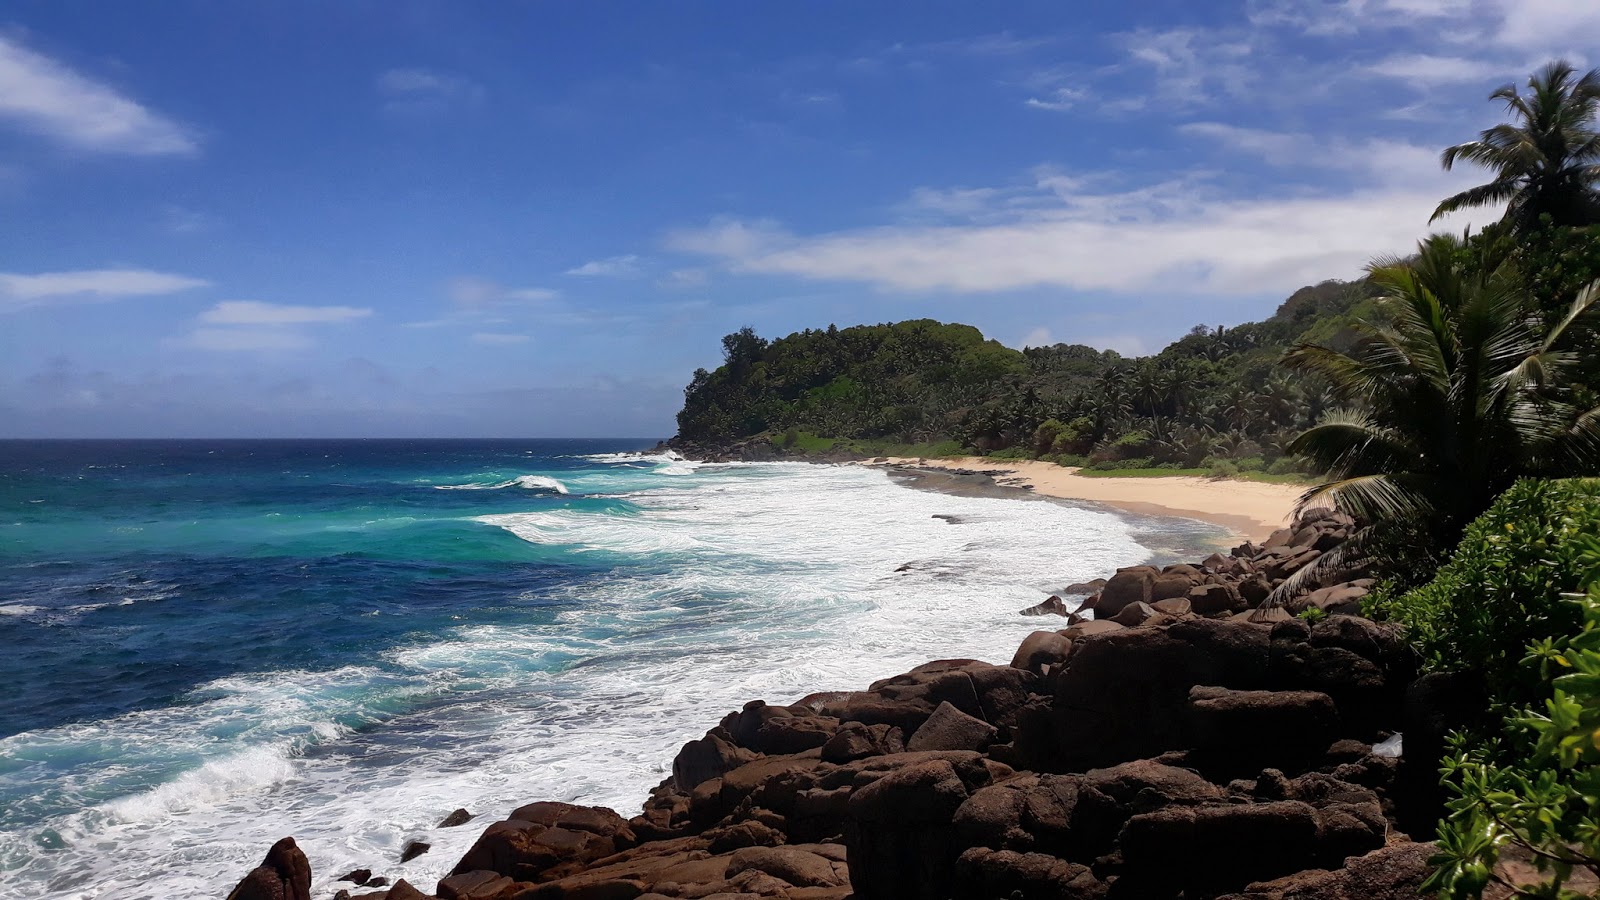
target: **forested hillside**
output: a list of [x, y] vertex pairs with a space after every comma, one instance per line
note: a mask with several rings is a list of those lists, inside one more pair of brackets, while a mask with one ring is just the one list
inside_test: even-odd
[[1289, 442], [1327, 407], [1321, 385], [1278, 364], [1291, 343], [1308, 340], [1338, 343], [1349, 322], [1376, 313], [1368, 283], [1331, 281], [1297, 291], [1267, 320], [1231, 328], [1199, 326], [1157, 354], [1135, 359], [1073, 343], [1017, 351], [987, 339], [974, 327], [922, 319], [891, 324], [807, 330], [768, 342], [747, 328], [723, 338], [724, 364], [713, 371], [697, 370], [678, 418], [680, 442], [696, 445], [721, 445], [766, 436], [779, 448], [812, 449], [833, 445], [939, 444], [1007, 456], [1037, 456], [1110, 468], [1161, 466], [1290, 470], [1292, 462], [1279, 462]]

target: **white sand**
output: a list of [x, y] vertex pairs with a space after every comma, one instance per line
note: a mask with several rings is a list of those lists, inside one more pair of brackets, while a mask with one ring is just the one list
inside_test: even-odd
[[916, 465], [942, 469], [975, 469], [1005, 472], [996, 479], [1002, 484], [1026, 484], [1043, 496], [1099, 502], [1141, 514], [1192, 518], [1225, 526], [1247, 540], [1260, 540], [1289, 522], [1295, 502], [1304, 489], [1298, 486], [1236, 480], [1178, 476], [1094, 478], [1077, 474], [1079, 469], [1036, 460], [996, 460], [980, 456], [950, 459], [889, 458], [888, 462], [875, 465]]

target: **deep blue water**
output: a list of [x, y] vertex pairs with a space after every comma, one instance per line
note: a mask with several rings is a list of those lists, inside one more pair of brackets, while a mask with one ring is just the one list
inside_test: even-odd
[[562, 555], [470, 518], [496, 512], [525, 512], [546, 505], [608, 505], [528, 490], [435, 490], [437, 484], [494, 484], [536, 469], [556, 476], [592, 465], [583, 455], [642, 449], [647, 441], [188, 441], [4, 442], [0, 448], [0, 605], [14, 611], [0, 619], [0, 682], [9, 692], [0, 711], [0, 736], [180, 702], [188, 690], [229, 674], [341, 665], [410, 641], [423, 641], [464, 614], [481, 623], [549, 621], [555, 602], [526, 599], [529, 591], [583, 576], [606, 564]]

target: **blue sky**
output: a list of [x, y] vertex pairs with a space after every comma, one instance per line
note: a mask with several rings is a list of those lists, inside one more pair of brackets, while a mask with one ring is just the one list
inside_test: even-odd
[[1407, 250], [1439, 198], [1482, 176], [1438, 171], [1437, 151], [1499, 120], [1486, 93], [1560, 54], [1586, 65], [1600, 40], [1600, 4], [1590, 0], [1288, 0], [1042, 3], [859, 2], [169, 2], [153, 4], [11, 0], [0, 20], [0, 436], [666, 436], [691, 370], [718, 362], [718, 337], [747, 323], [768, 337], [810, 327], [930, 317], [970, 323], [1011, 346], [1068, 341], [1149, 353], [1193, 326], [1260, 319], [1298, 285], [1356, 275], [1371, 256]]

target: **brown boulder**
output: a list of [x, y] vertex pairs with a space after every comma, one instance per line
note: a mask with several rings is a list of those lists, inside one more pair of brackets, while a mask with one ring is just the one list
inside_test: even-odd
[[1152, 591], [1159, 572], [1152, 566], [1138, 566], [1120, 569], [1107, 583], [1094, 608], [1097, 619], [1110, 618], [1128, 604], [1136, 602], [1149, 602], [1152, 598]]
[[270, 848], [261, 865], [250, 871], [228, 895], [228, 900], [309, 900], [311, 877], [310, 864], [291, 836], [277, 842]]
[[1130, 817], [1118, 841], [1129, 884], [1119, 884], [1119, 890], [1134, 889], [1128, 896], [1162, 896], [1178, 891], [1201, 894], [1240, 889], [1252, 882], [1275, 878], [1306, 868], [1313, 861], [1318, 827], [1315, 811], [1308, 804], [1292, 801], [1190, 807], [1174, 806]]
[[1173, 572], [1158, 576], [1152, 584], [1150, 602], [1187, 596], [1192, 588], [1202, 579], [1199, 572]]
[[1029, 900], [1097, 900], [1107, 895], [1107, 885], [1099, 881], [1087, 867], [1044, 854], [974, 847], [962, 853], [956, 865], [956, 896], [979, 898], [1025, 897]]
[[989, 723], [962, 712], [947, 702], [943, 702], [932, 715], [913, 735], [907, 743], [907, 750], [914, 752], [940, 750], [969, 750], [982, 751], [996, 738], [997, 729]]
[[722, 775], [755, 758], [756, 753], [713, 734], [709, 734], [704, 738], [686, 743], [673, 760], [673, 781], [679, 790], [689, 792], [702, 783]]
[[867, 726], [859, 722], [844, 723], [822, 748], [821, 759], [826, 762], [843, 763], [867, 757], [901, 752], [905, 750], [903, 735], [900, 729], [884, 724]]
[[1186, 743], [1213, 769], [1244, 774], [1256, 772], [1266, 765], [1288, 766], [1301, 764], [1321, 755], [1337, 735], [1339, 719], [1333, 700], [1324, 693], [1308, 691], [1284, 691], [1236, 690], [1198, 685], [1188, 692], [1189, 739]]
[[781, 846], [777, 847], [752, 847], [733, 852], [727, 871], [729, 878], [742, 872], [752, 870], [760, 871], [797, 887], [835, 887], [848, 883], [848, 868], [803, 846]]
[[1345, 861], [1343, 868], [1331, 871], [1316, 869], [1296, 873], [1276, 880], [1251, 884], [1241, 893], [1228, 895], [1218, 900], [1411, 900], [1423, 896], [1421, 885], [1432, 873], [1434, 867], [1428, 861], [1438, 848], [1430, 843], [1400, 842]]
[[1156, 612], [1175, 617], [1189, 615], [1193, 610], [1191, 602], [1188, 598], [1169, 598], [1151, 604], [1152, 609]]
[[1128, 627], [1136, 627], [1143, 624], [1155, 616], [1156, 612], [1149, 604], [1142, 602], [1137, 602], [1126, 605], [1115, 615], [1109, 621]]
[[1206, 584], [1196, 586], [1187, 594], [1187, 599], [1193, 611], [1200, 615], [1211, 615], [1228, 612], [1233, 612], [1244, 608], [1246, 604], [1238, 589], [1230, 585], [1222, 584]]
[[1038, 674], [1042, 674], [1046, 666], [1057, 668], [1069, 657], [1072, 647], [1072, 641], [1056, 632], [1050, 631], [1038, 631], [1029, 635], [1018, 648], [1010, 664], [1013, 667]]
[[509, 819], [490, 825], [457, 864], [450, 874], [462, 874], [478, 870], [492, 871], [519, 881], [534, 881], [556, 867], [581, 865], [610, 855], [635, 844], [635, 837], [625, 821], [612, 810], [600, 807], [582, 807], [563, 803], [539, 802], [514, 810]]
[[517, 883], [506, 877], [490, 871], [475, 871], [447, 876], [438, 883], [435, 893], [442, 900], [503, 900], [516, 890]]
[[439, 822], [437, 827], [442, 828], [456, 827], [463, 824], [470, 822], [475, 816], [463, 808], [458, 808], [452, 812]]
[[945, 900], [949, 894], [955, 859], [960, 850], [949, 822], [969, 794], [969, 784], [963, 781], [957, 766], [947, 759], [934, 759], [900, 768], [855, 791], [849, 800], [850, 825], [847, 836], [850, 881], [859, 900]]
[[1088, 636], [1123, 630], [1124, 626], [1112, 621], [1096, 619], [1073, 625], [1066, 629], [1060, 631], [1057, 633], [1073, 641]]

